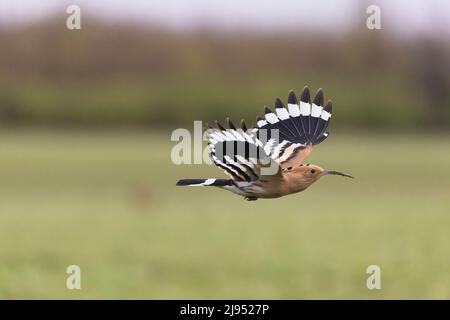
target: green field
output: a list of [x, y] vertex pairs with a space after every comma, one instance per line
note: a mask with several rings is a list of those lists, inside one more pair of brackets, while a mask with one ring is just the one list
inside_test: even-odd
[[[450, 135], [370, 135], [333, 133], [325, 143], [317, 148], [309, 161], [331, 169], [341, 170], [356, 176], [355, 180], [338, 177], [325, 177], [305, 192], [279, 199], [248, 202], [237, 196], [214, 188], [178, 188], [174, 186], [178, 178], [223, 177], [223, 173], [209, 165], [174, 166], [170, 161], [170, 134], [150, 132], [2, 131], [0, 135], [0, 298], [310, 298], [450, 298]], [[80, 265], [82, 272], [82, 290], [66, 290], [66, 267], [72, 264]], [[366, 267], [372, 264], [380, 265], [382, 274], [382, 289], [370, 291], [366, 287]]]

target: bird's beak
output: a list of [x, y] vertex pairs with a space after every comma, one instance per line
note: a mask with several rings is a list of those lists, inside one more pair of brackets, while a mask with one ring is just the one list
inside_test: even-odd
[[324, 170], [324, 175], [338, 175], [354, 179], [354, 177], [344, 173], [332, 170]]

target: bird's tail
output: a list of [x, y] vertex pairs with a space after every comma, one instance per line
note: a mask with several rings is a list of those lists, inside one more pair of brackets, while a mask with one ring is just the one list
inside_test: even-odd
[[179, 186], [216, 186], [221, 187], [229, 185], [232, 185], [232, 180], [228, 179], [183, 179], [178, 181], [176, 185]]

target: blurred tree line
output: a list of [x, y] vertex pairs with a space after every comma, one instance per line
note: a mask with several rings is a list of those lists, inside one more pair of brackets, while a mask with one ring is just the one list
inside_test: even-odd
[[283, 33], [233, 32], [202, 30], [186, 32], [175, 32], [155, 26], [128, 24], [108, 24], [92, 18], [84, 18], [82, 29], [78, 31], [67, 30], [63, 21], [54, 18], [31, 25], [16, 27], [0, 27], [0, 125], [5, 126], [81, 126], [98, 127], [117, 126], [158, 127], [191, 126], [193, 120], [207, 120], [243, 117], [251, 123], [265, 104], [272, 106], [275, 97], [279, 96], [285, 101], [289, 89], [300, 91], [305, 84], [315, 91], [320, 87], [324, 88], [325, 98], [331, 97], [335, 106], [335, 125], [351, 128], [384, 129], [450, 128], [450, 46], [448, 40], [433, 36], [404, 40], [390, 35], [388, 31], [355, 30], [346, 34], [335, 35], [288, 32]]

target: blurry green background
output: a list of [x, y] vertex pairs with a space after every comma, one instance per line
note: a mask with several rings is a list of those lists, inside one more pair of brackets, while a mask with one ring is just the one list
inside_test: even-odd
[[[330, 29], [302, 31], [300, 27], [260, 30], [258, 26], [232, 30], [206, 24], [185, 30], [158, 23], [148, 23], [132, 18], [118, 21], [100, 15], [93, 9], [82, 15], [82, 30], [70, 31], [65, 28], [65, 6], [58, 13], [51, 11], [39, 19], [26, 18], [0, 23], [0, 261], [0, 298], [423, 298], [450, 298], [450, 37], [441, 32], [397, 33], [387, 19], [383, 21], [383, 30], [372, 31], [365, 28], [365, 6], [357, 6], [353, 24], [337, 33]], [[303, 193], [277, 199], [251, 202], [216, 188], [175, 188], [175, 183], [179, 178], [224, 177], [213, 165], [172, 165], [170, 133], [178, 127], [192, 129], [194, 120], [246, 119], [249, 124], [277, 95], [285, 100], [289, 89], [299, 91], [306, 84], [314, 91], [321, 87], [335, 105], [330, 138], [316, 149], [308, 162], [351, 173], [356, 181], [326, 177]], [[66, 290], [66, 267], [74, 263], [82, 267], [82, 290]], [[366, 268], [373, 263], [382, 267], [382, 290], [366, 289]], [[385, 1], [382, 13], [391, 10]]]

